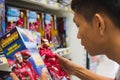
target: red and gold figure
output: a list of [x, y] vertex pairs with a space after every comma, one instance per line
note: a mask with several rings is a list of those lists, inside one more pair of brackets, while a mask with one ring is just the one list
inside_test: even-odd
[[12, 69], [15, 74], [22, 80], [36, 80], [40, 77], [39, 76], [35, 71], [33, 68], [31, 63], [26, 60], [30, 57], [30, 56], [29, 52], [26, 50], [25, 50], [15, 53], [14, 57], [15, 59], [15, 63], [13, 68]]
[[18, 27], [22, 27], [23, 29], [24, 25], [24, 23], [23, 14], [24, 16], [23, 12], [20, 12], [20, 16], [18, 20], [17, 21], [17, 25]]
[[70, 80], [69, 76], [67, 75], [65, 71], [62, 70], [58, 61], [55, 54], [51, 51], [49, 47], [49, 43], [47, 39], [42, 39], [41, 42], [42, 43], [40, 49], [39, 47], [39, 52], [42, 57], [44, 57], [44, 59], [43, 59], [45, 63], [45, 64], [49, 71], [51, 75], [53, 80], [65, 80], [63, 79], [68, 80]]
[[16, 22], [11, 20], [11, 22], [10, 20], [7, 24], [7, 29], [6, 30], [7, 32], [11, 30], [15, 27], [16, 27]]
[[35, 31], [39, 32], [40, 26], [40, 22], [37, 18], [35, 24], [34, 22], [35, 30]]

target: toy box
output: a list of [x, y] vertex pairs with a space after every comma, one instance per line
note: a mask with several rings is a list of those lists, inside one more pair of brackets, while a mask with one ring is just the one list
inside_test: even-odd
[[26, 14], [26, 10], [24, 9], [13, 7], [7, 6], [6, 9], [6, 24], [7, 24], [6, 28], [6, 32], [10, 31], [12, 29], [17, 26], [19, 27], [26, 28], [26, 16], [27, 18]]
[[[51, 78], [45, 65], [44, 64], [44, 63], [40, 55], [39, 54], [37, 47], [36, 43], [37, 44], [40, 43], [40, 35], [32, 32], [33, 31], [26, 30], [28, 29], [24, 29], [17, 27], [16, 27], [9, 32], [0, 38], [1, 48], [3, 49], [3, 53], [4, 52], [6, 57], [11, 70], [13, 72], [22, 80], [40, 80], [38, 79], [44, 80], [43, 78], [48, 78], [46, 79], [45, 80], [51, 80]], [[47, 77], [42, 77], [45, 76]]]
[[38, 19], [40, 16], [36, 14], [38, 13], [34, 11], [27, 10], [27, 18], [28, 16], [27, 21], [28, 25], [27, 23], [28, 27], [29, 31], [30, 30], [39, 32], [40, 23]]

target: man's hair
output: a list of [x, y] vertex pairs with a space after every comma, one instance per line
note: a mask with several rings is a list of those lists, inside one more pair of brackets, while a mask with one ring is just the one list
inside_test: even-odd
[[71, 5], [72, 10], [76, 13], [83, 15], [87, 21], [91, 21], [95, 14], [96, 13], [101, 12], [107, 14], [108, 16], [113, 22], [117, 27], [118, 25], [120, 29], [120, 20], [119, 22], [120, 18], [120, 0], [72, 0]]

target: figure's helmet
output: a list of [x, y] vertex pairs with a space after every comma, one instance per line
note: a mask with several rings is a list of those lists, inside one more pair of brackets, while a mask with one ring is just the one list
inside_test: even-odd
[[21, 52], [16, 52], [14, 56], [15, 60], [20, 63], [23, 62], [23, 58], [21, 54]]
[[42, 46], [45, 47], [49, 47], [49, 41], [46, 39], [42, 38], [41, 41]]

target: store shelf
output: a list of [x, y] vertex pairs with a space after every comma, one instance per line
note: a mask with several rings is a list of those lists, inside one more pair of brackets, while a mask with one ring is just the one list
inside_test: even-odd
[[57, 49], [57, 50], [53, 52], [56, 53], [57, 53], [62, 56], [70, 54], [69, 48], [59, 48], [61, 49]]
[[4, 55], [0, 55], [0, 70], [3, 71], [10, 71], [9, 66], [7, 62], [6, 57]]
[[[48, 4], [46, 0], [16, 0], [18, 1], [14, 0], [6, 0], [6, 5], [20, 7], [22, 8], [26, 8], [34, 10], [39, 10], [43, 12], [53, 12], [51, 13], [55, 12], [59, 12], [63, 11], [66, 12], [64, 11], [69, 11], [69, 7], [63, 7], [63, 8], [59, 6], [59, 4], [58, 3], [52, 4]], [[19, 3], [19, 4], [18, 5], [18, 3]]]

